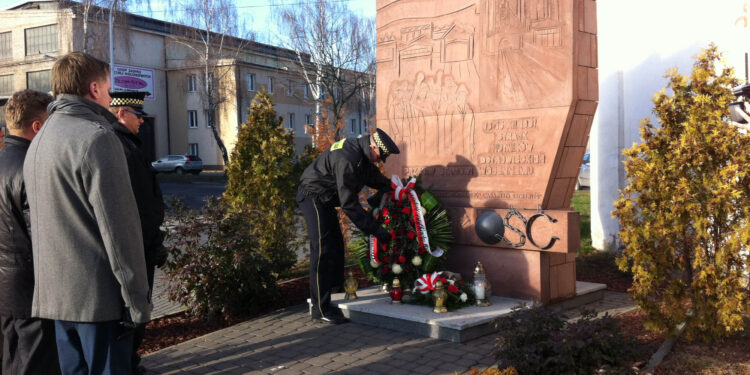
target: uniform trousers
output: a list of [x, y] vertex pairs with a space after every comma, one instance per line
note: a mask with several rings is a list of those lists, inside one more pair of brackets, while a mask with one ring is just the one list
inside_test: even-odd
[[19, 319], [3, 316], [0, 320], [4, 338], [2, 348], [3, 355], [2, 368], [2, 374], [11, 375], [34, 374], [60, 374], [56, 347], [54, 323], [50, 320], [33, 318], [25, 319]]
[[131, 356], [133, 344], [133, 331], [124, 331], [119, 321], [87, 323], [70, 322], [57, 320], [55, 324], [55, 330], [61, 371], [66, 375], [88, 375], [92, 374], [113, 375], [132, 375], [131, 366]]
[[310, 240], [310, 279], [311, 313], [313, 318], [341, 314], [338, 310], [333, 308], [331, 304], [331, 293], [343, 286], [344, 278], [344, 244], [335, 204], [331, 202], [322, 203], [316, 197], [304, 195], [300, 193], [297, 197], [297, 201], [305, 219]]

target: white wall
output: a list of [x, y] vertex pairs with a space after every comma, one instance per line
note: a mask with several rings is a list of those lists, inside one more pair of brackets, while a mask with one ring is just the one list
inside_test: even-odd
[[[737, 77], [744, 79], [744, 52], [750, 52], [750, 1], [742, 0], [707, 1], [703, 0], [632, 0], [628, 1], [600, 0], [597, 3], [600, 101], [590, 135], [591, 169], [592, 184], [591, 193], [591, 224], [593, 247], [602, 250], [613, 250], [617, 248], [618, 224], [611, 214], [619, 190], [625, 187], [621, 151], [640, 141], [639, 124], [641, 119], [651, 117], [653, 122], [651, 98], [653, 94], [666, 86], [665, 71], [675, 66], [681, 74], [689, 74], [694, 56], [713, 41], [724, 54], [726, 64], [735, 67]], [[658, 175], [653, 181], [658, 184]]]

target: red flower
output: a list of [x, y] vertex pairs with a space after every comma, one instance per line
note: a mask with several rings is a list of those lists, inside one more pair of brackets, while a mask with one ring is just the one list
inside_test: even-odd
[[406, 207], [402, 209], [402, 213], [407, 214], [407, 215], [411, 213], [411, 209], [408, 207]]
[[384, 221], [384, 224], [388, 225], [389, 223], [390, 225], [391, 220], [390, 218], [386, 218]]
[[420, 246], [418, 250], [419, 254], [424, 254], [426, 251], [425, 247], [421, 246]]
[[401, 263], [405, 263], [406, 261], [406, 257], [402, 255], [398, 257], [398, 262]]
[[397, 239], [396, 238], [396, 234], [395, 231], [392, 230], [388, 233], [390, 233], [393, 240]]
[[388, 266], [384, 266], [382, 269], [383, 274], [385, 274], [389, 273], [390, 270]]
[[439, 279], [444, 285], [448, 283], [447, 282], [446, 278], [442, 277], [439, 278]]
[[384, 217], [388, 215], [388, 210], [387, 208], [383, 208], [382, 213], [382, 214]]
[[454, 293], [458, 293], [459, 289], [454, 285], [449, 285], [448, 288], [449, 292]]
[[415, 232], [410, 232], [408, 233], [407, 234], [407, 238], [410, 239], [414, 239], [416, 235]]
[[387, 244], [382, 244], [381, 246], [381, 250], [385, 251], [387, 248]]
[[391, 259], [389, 256], [385, 256], [384, 259], [383, 259], [385, 263], [390, 263]]

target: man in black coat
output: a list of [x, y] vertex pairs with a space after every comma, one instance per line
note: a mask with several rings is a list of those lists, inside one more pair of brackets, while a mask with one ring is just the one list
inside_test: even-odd
[[34, 287], [34, 268], [32, 256], [29, 213], [23, 176], [23, 163], [31, 141], [39, 131], [47, 118], [47, 106], [53, 99], [49, 94], [30, 90], [23, 90], [12, 95], [5, 108], [5, 116], [9, 132], [5, 140], [5, 145], [0, 151], [0, 322], [4, 336], [2, 372], [6, 374], [55, 374], [60, 372], [58, 363], [53, 321], [44, 319], [32, 318], [31, 310]]
[[375, 164], [390, 155], [399, 153], [398, 147], [384, 131], [378, 129], [369, 137], [343, 139], [335, 143], [308, 166], [302, 174], [296, 199], [304, 215], [310, 240], [310, 262], [311, 316], [314, 321], [329, 324], [338, 324], [346, 321], [340, 311], [332, 307], [330, 302], [332, 290], [343, 285], [344, 277], [344, 244], [336, 210], [338, 205], [353, 223], [364, 232], [375, 236], [384, 243], [390, 242], [391, 236], [359, 203], [359, 192], [365, 185], [377, 189], [390, 189], [390, 180], [383, 175]]
[[[142, 148], [142, 142], [137, 135], [143, 122], [143, 117], [147, 114], [143, 111], [144, 97], [149, 94], [145, 92], [111, 92], [111, 98], [110, 110], [118, 119], [119, 123], [113, 124], [113, 130], [122, 144], [126, 157], [130, 179], [139, 213], [143, 236], [146, 265], [149, 289], [153, 291], [153, 286], [155, 267], [160, 267], [166, 262], [167, 252], [162, 243], [164, 236], [160, 228], [164, 219], [164, 204], [161, 190], [150, 162]], [[145, 323], [137, 326], [135, 331], [132, 367], [136, 374], [144, 371], [143, 367], [139, 366], [140, 358], [137, 351], [145, 335]]]

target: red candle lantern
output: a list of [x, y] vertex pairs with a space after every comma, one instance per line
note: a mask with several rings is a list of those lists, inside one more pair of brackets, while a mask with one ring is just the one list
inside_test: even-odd
[[394, 278], [390, 292], [390, 296], [392, 300], [391, 303], [396, 304], [400, 304], [402, 303], [403, 291], [398, 278]]

